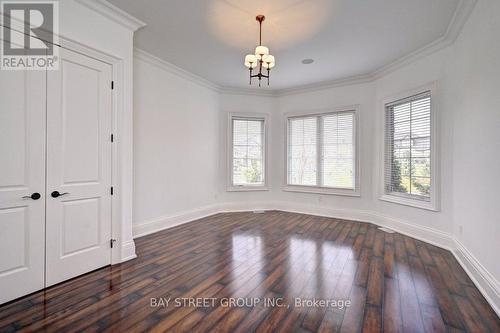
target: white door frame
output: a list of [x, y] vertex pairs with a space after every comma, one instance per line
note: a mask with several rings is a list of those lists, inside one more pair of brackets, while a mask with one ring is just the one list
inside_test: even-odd
[[123, 193], [132, 193], [132, 181], [123, 176], [127, 167], [123, 157], [132, 156], [133, 145], [127, 145], [120, 139], [123, 137], [132, 137], [133, 128], [131, 119], [129, 122], [131, 126], [126, 126], [124, 106], [124, 61], [123, 59], [95, 49], [63, 36], [59, 36], [60, 46], [67, 49], [104, 62], [112, 66], [112, 79], [114, 82], [114, 88], [112, 92], [112, 129], [114, 137], [114, 141], [112, 147], [112, 174], [111, 181], [114, 191], [111, 201], [112, 209], [112, 228], [111, 232], [112, 238], [116, 240], [111, 252], [111, 265], [135, 258], [135, 245], [133, 239], [123, 241], [123, 226], [127, 223], [131, 224], [133, 221], [126, 221], [123, 211], [125, 199]]

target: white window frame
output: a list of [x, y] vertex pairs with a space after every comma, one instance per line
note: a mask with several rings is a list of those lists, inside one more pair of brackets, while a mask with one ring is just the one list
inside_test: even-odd
[[[439, 126], [438, 107], [438, 103], [437, 82], [433, 82], [428, 84], [387, 97], [382, 100], [381, 107], [381, 114], [380, 118], [382, 122], [381, 127], [382, 129], [380, 163], [380, 193], [379, 200], [427, 210], [436, 211], [440, 211], [440, 183], [439, 136], [438, 130]], [[385, 193], [385, 162], [386, 145], [385, 138], [387, 129], [385, 125], [385, 121], [386, 105], [402, 99], [417, 95], [426, 92], [430, 92], [431, 98], [430, 122], [431, 160], [431, 176], [430, 201], [419, 200], [402, 194], [392, 193]]]
[[[226, 152], [227, 160], [227, 191], [231, 192], [246, 191], [267, 191], [268, 189], [268, 139], [268, 126], [269, 121], [268, 115], [263, 113], [230, 112], [228, 113], [227, 132], [227, 154]], [[263, 184], [255, 185], [234, 185], [233, 180], [233, 119], [258, 120], [264, 122], [263, 127]]]
[[[294, 112], [286, 113], [284, 116], [284, 130], [285, 136], [284, 159], [284, 182], [282, 188], [283, 191], [321, 194], [357, 197], [361, 197], [360, 186], [361, 182], [360, 161], [360, 129], [359, 131], [360, 118], [359, 105], [347, 105], [349, 106], [335, 107], [325, 109], [306, 111]], [[353, 130], [354, 146], [354, 182], [355, 188], [353, 189], [338, 188], [315, 185], [304, 185], [288, 184], [289, 144], [289, 119], [299, 117], [318, 116], [334, 114], [344, 112], [354, 112], [354, 126]], [[318, 152], [318, 157], [317, 166], [321, 165], [321, 154]]]

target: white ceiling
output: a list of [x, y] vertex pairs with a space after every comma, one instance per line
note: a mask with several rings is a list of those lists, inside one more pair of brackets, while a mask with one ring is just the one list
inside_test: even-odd
[[[241, 0], [109, 0], [113, 4], [145, 22], [148, 26], [136, 32], [135, 46], [188, 71], [224, 87], [248, 87], [248, 72], [243, 63], [245, 54], [252, 53], [258, 42], [258, 23], [254, 20], [257, 14], [267, 15], [263, 27], [263, 44], [269, 47], [276, 60], [276, 66], [271, 73], [271, 89], [282, 89], [368, 74], [443, 37], [461, 0]], [[310, 57], [316, 61], [310, 65], [303, 65], [300, 60]]]

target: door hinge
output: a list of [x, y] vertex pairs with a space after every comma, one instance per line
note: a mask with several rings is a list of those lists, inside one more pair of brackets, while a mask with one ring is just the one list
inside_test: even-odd
[[113, 91], [114, 87], [114, 81], [111, 81], [111, 88]]
[[116, 241], [116, 239], [110, 239], [110, 247], [113, 248], [114, 244]]
[[113, 185], [110, 189], [110, 194], [113, 195], [114, 194], [114, 190]]
[[114, 142], [114, 134], [111, 134], [111, 142]]

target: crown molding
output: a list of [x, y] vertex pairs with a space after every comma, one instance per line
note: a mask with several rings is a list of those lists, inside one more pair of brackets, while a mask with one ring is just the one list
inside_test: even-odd
[[[177, 75], [214, 90], [223, 94], [260, 96], [269, 97], [277, 97], [297, 94], [347, 86], [372, 82], [385, 76], [392, 72], [438, 51], [453, 44], [459, 35], [473, 10], [477, 0], [460, 0], [447, 28], [445, 32], [441, 37], [409, 54], [379, 68], [370, 73], [314, 83], [281, 89], [262, 89], [221, 86], [150, 54], [145, 51], [136, 48], [135, 51], [138, 58], [149, 62], [167, 70]], [[76, 0], [79, 1], [104, 1], [102, 0]]]
[[200, 76], [181, 68], [150, 53], [139, 48], [134, 48], [134, 58], [143, 61], [193, 83], [212, 90], [219, 93], [224, 94], [244, 95], [263, 96], [271, 97], [276, 96], [275, 90], [261, 90], [249, 88], [225, 87], [220, 86]]
[[276, 96], [284, 96], [303, 93], [307, 92], [311, 92], [328, 89], [359, 84], [372, 82], [376, 78], [371, 74], [364, 74], [360, 75], [342, 78], [333, 80], [325, 81], [304, 85], [288, 88], [276, 90], [275, 93]]
[[445, 36], [441, 36], [441, 37], [419, 49], [416, 50], [392, 62], [379, 68], [371, 73], [372, 79], [375, 80], [379, 79], [397, 70], [421, 59], [427, 56], [437, 52], [442, 49], [452, 44]]
[[223, 87], [216, 84], [208, 80], [189, 71], [183, 69], [150, 53], [138, 48], [134, 48], [134, 58], [143, 61], [193, 83], [212, 90], [218, 93], [225, 94], [243, 95], [264, 96], [271, 97], [276, 96], [275, 90], [261, 90], [249, 88]]
[[459, 3], [445, 34], [446, 38], [449, 40], [450, 44], [454, 43], [457, 38], [462, 30], [474, 8], [478, 0], [460, 0], [460, 3]]
[[110, 19], [128, 29], [135, 31], [147, 25], [145, 23], [121, 9], [113, 5], [105, 0], [74, 0], [78, 3]]
[[293, 87], [291, 88], [280, 89], [275, 91], [277, 96], [282, 96], [332, 88], [370, 82], [385, 76], [392, 72], [418, 60], [425, 57], [453, 44], [464, 26], [473, 10], [477, 0], [460, 0], [460, 1], [445, 32], [441, 37], [409, 54], [381, 67], [370, 73], [344, 78]]
[[371, 73], [374, 79], [378, 79], [389, 74], [390, 73], [407, 65], [425, 57], [453, 44], [461, 31], [472, 11], [477, 1], [478, 0], [460, 0], [460, 1], [448, 26], [445, 33], [440, 37], [432, 42], [400, 58], [393, 62], [383, 66]]
[[220, 91], [220, 87], [214, 83], [195, 74], [179, 67], [158, 57], [151, 54], [143, 50], [138, 48], [134, 48], [134, 58], [146, 62], [150, 64], [166, 71], [170, 73], [194, 83], [205, 87], [218, 92]]
[[279, 90], [271, 89], [266, 89], [250, 88], [228, 87], [220, 87], [219, 89], [219, 93], [223, 94], [232, 95], [249, 95], [253, 96], [272, 97], [276, 97], [277, 95], [277, 91]]

